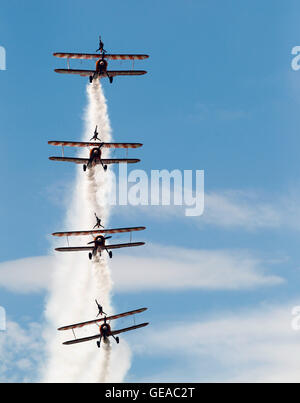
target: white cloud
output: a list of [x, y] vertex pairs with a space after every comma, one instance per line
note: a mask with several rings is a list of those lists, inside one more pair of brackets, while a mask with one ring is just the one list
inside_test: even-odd
[[[135, 353], [147, 356], [157, 356], [164, 360], [168, 359], [170, 365], [147, 381], [152, 382], [184, 381], [257, 382], [299, 382], [300, 376], [300, 365], [299, 356], [300, 352], [299, 333], [292, 330], [291, 304], [280, 307], [259, 307], [252, 311], [245, 311], [234, 314], [225, 313], [212, 320], [201, 321], [197, 318], [188, 317], [175, 323], [165, 323], [158, 326], [153, 325], [143, 335], [142, 340], [137, 334], [135, 338]], [[140, 379], [134, 381], [145, 381]]]
[[44, 290], [48, 287], [53, 267], [53, 261], [54, 257], [48, 256], [42, 256], [40, 257], [33, 257], [0, 263], [0, 286], [10, 291], [25, 294], [39, 292]]
[[8, 321], [7, 326], [7, 330], [4, 332], [0, 332], [0, 382], [4, 383], [13, 382], [32, 382], [37, 381], [38, 371], [42, 363], [43, 357], [43, 349], [44, 345], [41, 334], [42, 332], [42, 326], [36, 323], [29, 323], [26, 328], [23, 328], [15, 322]]
[[[249, 289], [262, 286], [274, 286], [280, 284], [284, 281], [281, 277], [269, 274], [264, 261], [249, 252], [240, 250], [197, 250], [152, 244], [148, 244], [130, 256], [123, 252], [115, 252], [114, 257], [111, 262], [113, 279], [115, 284], [115, 289], [119, 292], [127, 292], [149, 290], [182, 290], [195, 289], [228, 290]], [[28, 293], [39, 292], [47, 290], [52, 277], [53, 263], [54, 256], [29, 258], [6, 262], [0, 264], [0, 286], [10, 291], [21, 293]], [[87, 258], [87, 269], [90, 264]]]
[[232, 191], [224, 191], [226, 192], [212, 193], [208, 193], [206, 196], [206, 201], [205, 212], [202, 217], [202, 222], [206, 224], [217, 226], [230, 228], [235, 227], [250, 230], [262, 228], [277, 228], [284, 223], [285, 216], [284, 215], [285, 211], [280, 206], [280, 201], [271, 201], [273, 202], [264, 201], [256, 194], [248, 192]]
[[131, 217], [143, 215], [147, 215], [159, 220], [169, 220], [174, 218], [184, 220], [188, 224], [193, 224], [199, 226], [209, 225], [226, 229], [234, 229], [250, 231], [262, 229], [270, 229], [272, 230], [284, 228], [300, 231], [300, 195], [294, 192], [284, 195], [273, 196], [251, 191], [225, 190], [224, 191], [208, 192], [205, 193], [205, 201], [204, 212], [201, 216], [191, 217], [186, 217], [185, 212], [186, 206], [176, 206], [172, 205], [168, 206], [143, 206], [125, 207], [119, 206], [115, 213], [130, 215]]
[[244, 119], [249, 118], [250, 114], [249, 112], [236, 108], [225, 108], [225, 107], [212, 104], [205, 104], [198, 102], [195, 106], [194, 110], [188, 115], [189, 119], [206, 120], [210, 120], [217, 121], [215, 120], [226, 121], [232, 121]]
[[138, 290], [184, 290], [193, 289], [230, 290], [247, 289], [262, 286], [272, 286], [280, 284], [285, 280], [267, 273], [263, 261], [246, 251], [214, 250], [195, 250], [168, 246], [164, 247], [154, 244], [148, 244], [143, 252], [136, 253], [134, 257], [125, 255], [115, 255], [112, 264], [112, 273], [116, 290], [120, 292], [128, 292]]
[[220, 192], [211, 192], [206, 195], [206, 200], [205, 213], [201, 218], [203, 223], [226, 228], [233, 228], [249, 230], [264, 229], [280, 229], [284, 228], [296, 230], [300, 230], [300, 195], [296, 192], [290, 192], [280, 195], [267, 195], [257, 192], [230, 190]]

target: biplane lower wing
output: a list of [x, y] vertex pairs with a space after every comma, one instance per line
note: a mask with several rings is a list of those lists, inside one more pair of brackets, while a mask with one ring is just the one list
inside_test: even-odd
[[66, 162], [70, 162], [78, 164], [88, 164], [89, 160], [90, 159], [80, 158], [62, 157], [49, 157], [49, 160], [55, 161]]
[[111, 334], [112, 335], [114, 336], [115, 335], [126, 332], [140, 328], [147, 326], [150, 323], [144, 323], [137, 325], [126, 328], [125, 328], [118, 330], [112, 331]]
[[[129, 327], [114, 331], [111, 331], [110, 335], [108, 336], [113, 336], [130, 331], [144, 327], [148, 325], [150, 323], [143, 323], [141, 324]], [[89, 341], [93, 340], [98, 339], [100, 338], [100, 334], [98, 334], [93, 336], [67, 341], [62, 344], [67, 345], [71, 345]]]
[[109, 250], [112, 249], [116, 249], [130, 247], [134, 247], [141, 246], [145, 245], [145, 242], [132, 242], [130, 243], [119, 244], [111, 245], [105, 245], [105, 248]]
[[105, 229], [101, 229], [85, 231], [81, 231], [63, 232], [57, 232], [51, 234], [54, 236], [60, 237], [67, 236], [75, 236], [90, 235], [118, 233], [123, 233], [141, 231], [146, 229], [146, 227], [127, 227], [129, 228], [125, 228]]
[[94, 70], [85, 70], [67, 69], [55, 69], [56, 74], [57, 73], [64, 74], [68, 74], [79, 75], [83, 77], [87, 77], [92, 76], [97, 72]]
[[140, 162], [140, 159], [101, 159], [101, 160], [104, 165], [111, 164], [118, 164], [125, 163], [129, 164], [132, 163], [136, 163]]
[[94, 77], [94, 75], [99, 78], [109, 77], [122, 76], [126, 76], [143, 75], [147, 73], [147, 71], [143, 70], [125, 70], [107, 71], [104, 73], [98, 74], [97, 71], [93, 70], [88, 70], [66, 69], [55, 69], [56, 74], [57, 73], [64, 74], [68, 74], [79, 75], [83, 77]]
[[[88, 159], [83, 158], [63, 157], [49, 157], [49, 160], [55, 161], [66, 162], [70, 162], [78, 164], [88, 164], [90, 160]], [[140, 159], [101, 159], [103, 165], [116, 164], [127, 163], [127, 164], [140, 162]]]
[[[110, 245], [106, 245], [102, 247], [102, 250], [106, 250], [123, 248], [130, 247], [135, 247], [145, 245], [145, 243], [143, 242], [131, 242], [133, 243], [129, 243]], [[94, 250], [94, 247], [58, 247], [60, 248], [55, 248], [56, 251], [61, 252], [68, 252], [85, 251], [89, 251]]]
[[101, 75], [101, 77], [107, 77], [107, 75], [111, 77], [118, 76], [130, 76], [139, 75], [143, 75], [147, 73], [147, 71], [143, 70], [118, 70], [116, 71], [108, 71], [104, 74]]
[[[100, 319], [93, 320], [66, 326], [56, 329], [59, 331], [72, 330], [70, 329], [80, 328], [85, 326], [99, 323], [104, 321], [104, 318], [100, 318]], [[106, 318], [107, 321], [116, 319], [132, 315], [136, 314], [141, 313], [147, 310], [147, 308], [141, 308], [131, 311], [130, 311], [123, 313], [114, 315], [107, 317]]]
[[89, 341], [93, 340], [98, 339], [100, 338], [100, 334], [96, 334], [98, 335], [83, 338], [77, 339], [72, 340], [64, 342], [63, 344], [65, 345], [69, 345], [76, 344]]
[[63, 252], [67, 252], [84, 251], [91, 251], [95, 248], [93, 247], [58, 247], [60, 248], [55, 248], [56, 251]]

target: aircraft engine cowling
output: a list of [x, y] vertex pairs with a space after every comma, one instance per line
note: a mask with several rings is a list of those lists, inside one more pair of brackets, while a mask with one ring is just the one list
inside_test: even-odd
[[100, 328], [100, 330], [101, 334], [104, 338], [109, 336], [111, 331], [110, 326], [106, 323], [104, 324], [102, 324]]
[[98, 60], [96, 64], [96, 68], [97, 72], [101, 73], [106, 72], [108, 64], [106, 60], [105, 59], [102, 59]]
[[101, 156], [101, 150], [98, 148], [93, 148], [90, 153], [90, 156], [96, 159], [100, 158]]
[[105, 244], [105, 240], [103, 236], [99, 235], [101, 236], [96, 237], [94, 240], [96, 246], [103, 246]]

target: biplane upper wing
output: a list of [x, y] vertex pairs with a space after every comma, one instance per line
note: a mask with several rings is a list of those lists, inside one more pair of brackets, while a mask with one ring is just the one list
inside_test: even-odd
[[98, 335], [83, 338], [77, 339], [72, 340], [64, 342], [63, 344], [65, 345], [69, 345], [85, 342], [90, 341], [95, 339], [99, 339], [100, 335], [101, 334], [96, 334]]
[[94, 247], [90, 246], [92, 247], [85, 246], [87, 247], [63, 247], [55, 248], [56, 251], [63, 252], [67, 252], [84, 251], [90, 251], [94, 249]]
[[102, 148], [137, 148], [142, 147], [143, 144], [139, 143], [112, 143], [92, 142], [80, 142], [60, 141], [48, 141], [49, 146], [50, 145], [56, 146], [75, 147], [98, 147], [101, 145]]
[[59, 58], [74, 59], [84, 59], [88, 60], [95, 59], [99, 59], [103, 57], [107, 59], [114, 60], [142, 60], [147, 58], [150, 56], [143, 54], [104, 54], [100, 55], [100, 54], [78, 53], [55, 53], [52, 55]]
[[125, 328], [119, 330], [111, 331], [111, 335], [115, 335], [126, 332], [140, 328], [147, 326], [150, 323], [143, 323], [141, 324]]
[[132, 242], [130, 243], [117, 244], [109, 245], [105, 245], [105, 248], [109, 250], [110, 249], [117, 249], [121, 248], [134, 247], [141, 246], [145, 245], [145, 242]]
[[50, 160], [54, 161], [71, 162], [78, 164], [88, 164], [89, 160], [89, 159], [82, 158], [64, 157], [49, 157]]
[[[104, 318], [101, 318], [90, 321], [88, 321], [71, 325], [66, 326], [59, 328], [58, 327], [58, 331], [63, 331], [72, 329], [79, 328], [89, 325], [96, 324], [104, 321]], [[142, 308], [119, 314], [106, 317], [106, 320], [112, 320], [132, 315], [146, 311], [149, 308]]]
[[79, 75], [85, 77], [93, 76], [95, 72], [95, 70], [88, 70], [64, 69], [55, 69], [56, 74], [57, 73], [64, 74], [72, 74]]
[[143, 60], [149, 58], [149, 55], [143, 54], [105, 54], [104, 57], [109, 60]]
[[99, 59], [101, 55], [97, 54], [79, 53], [75, 53], [59, 52], [55, 52], [57, 53], [53, 53], [53, 56], [60, 58], [71, 59], [85, 59], [89, 60], [94, 59]]
[[130, 232], [141, 231], [146, 229], [146, 227], [130, 227], [132, 228], [127, 228], [107, 229], [101, 229], [85, 231], [62, 232], [56, 232], [51, 235], [59, 237], [68, 236], [73, 236], [92, 235], [112, 233], [123, 233]]
[[[113, 320], [124, 317], [132, 315], [139, 313], [141, 313], [147, 310], [149, 308], [140, 308], [135, 310], [123, 313], [114, 315], [107, 317], [106, 316], [106, 320]], [[103, 321], [104, 321], [104, 318], [100, 319]]]

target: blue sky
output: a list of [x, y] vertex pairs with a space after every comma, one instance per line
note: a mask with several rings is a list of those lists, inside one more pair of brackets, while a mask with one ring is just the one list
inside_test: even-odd
[[[65, 212], [64, 196], [74, 177], [74, 167], [50, 163], [48, 157], [52, 151], [46, 141], [53, 139], [79, 139], [82, 133], [86, 79], [56, 75], [52, 69], [65, 66], [65, 62], [51, 56], [54, 51], [95, 52], [99, 33], [110, 52], [148, 53], [151, 58], [137, 65], [149, 72], [145, 77], [116, 79], [113, 86], [103, 81], [114, 138], [118, 141], [135, 141], [145, 143], [137, 152], [142, 161], [140, 167], [148, 172], [152, 169], [205, 169], [206, 210], [202, 218], [190, 218], [162, 209], [159, 216], [150, 209], [115, 210], [110, 225], [147, 225], [145, 237], [150, 246], [136, 254], [137, 258], [154, 258], [163, 272], [166, 261], [176, 262], [176, 249], [185, 256], [195, 253], [195, 261], [201, 261], [201, 276], [211, 276], [204, 270], [213, 270], [217, 285], [190, 284], [160, 288], [156, 279], [150, 288], [116, 289], [113, 302], [117, 308], [125, 309], [141, 305], [149, 306], [147, 317], [155, 330], [162, 326], [162, 344], [153, 344], [153, 354], [143, 351], [143, 336], [137, 334], [127, 338], [129, 343], [137, 346], [127, 380], [232, 380], [240, 371], [246, 380], [264, 375], [265, 362], [257, 362], [248, 368], [247, 361], [235, 363], [235, 373], [229, 357], [216, 358], [220, 339], [208, 348], [206, 340], [202, 340], [197, 365], [186, 357], [175, 357], [172, 350], [161, 353], [166, 330], [186, 319], [189, 325], [199, 323], [201, 335], [206, 333], [202, 326], [225, 316], [234, 336], [236, 327], [231, 323], [243, 323], [241, 317], [256, 318], [267, 310], [269, 317], [289, 322], [291, 306], [300, 302], [299, 288], [299, 250], [298, 237], [300, 228], [299, 155], [299, 107], [300, 73], [291, 69], [291, 49], [300, 43], [300, 31], [297, 19], [299, 4], [295, 1], [217, 1], [171, 0], [97, 2], [90, 7], [77, 0], [30, 1], [3, 1], [0, 17], [0, 46], [6, 47], [7, 71], [0, 71], [1, 173], [2, 188], [0, 206], [1, 231], [0, 278], [0, 304], [6, 308], [8, 318], [27, 330], [31, 322], [41, 323], [46, 295], [44, 288], [22, 292], [22, 284], [15, 288], [3, 273], [7, 261], [48, 255], [50, 249], [49, 234], [59, 229]], [[231, 273], [225, 286], [221, 268], [225, 260]], [[259, 347], [246, 344], [239, 347], [249, 352]], [[264, 341], [266, 345], [274, 341], [268, 333]], [[283, 336], [287, 346], [295, 347], [288, 337]], [[34, 380], [37, 375], [33, 367], [28, 377]], [[191, 267], [182, 264], [188, 278]], [[24, 374], [20, 368], [16, 375], [23, 381]], [[151, 343], [151, 328], [144, 338]], [[293, 376], [299, 375], [300, 368], [294, 368]], [[15, 241], [22, 233], [22, 242]], [[206, 265], [208, 259], [216, 264]], [[10, 376], [0, 373], [7, 380]]]

